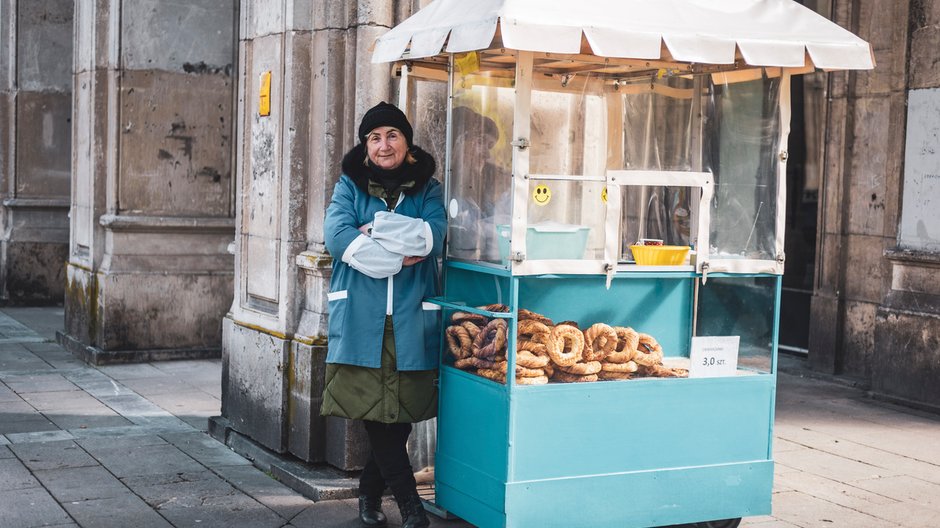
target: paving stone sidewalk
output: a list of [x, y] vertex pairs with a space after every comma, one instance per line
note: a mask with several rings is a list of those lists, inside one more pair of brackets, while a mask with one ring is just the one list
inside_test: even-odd
[[[30, 528], [42, 526], [97, 528], [184, 527], [264, 528], [269, 527], [357, 527], [354, 500], [311, 501], [286, 487], [205, 433], [208, 417], [220, 414], [220, 361], [176, 361], [92, 368], [54, 344], [54, 333], [62, 327], [62, 308], [5, 308], [0, 311], [0, 528]], [[805, 375], [801, 361], [782, 356], [776, 409], [773, 515], [746, 519], [741, 525], [758, 528], [877, 527], [932, 528], [940, 526], [940, 419], [936, 416], [873, 401], [864, 392], [845, 383], [830, 383]], [[432, 519], [432, 527], [464, 528], [467, 522]], [[401, 523], [390, 500], [385, 507], [393, 527]]]
[[[355, 500], [312, 501], [283, 485], [205, 433], [209, 417], [221, 414], [221, 362], [199, 360], [93, 367], [78, 360], [54, 343], [54, 332], [62, 328], [62, 308], [6, 308], [0, 311], [0, 528], [31, 528], [40, 526], [102, 528], [198, 527], [241, 528], [293, 527], [358, 527]], [[401, 521], [390, 499], [385, 505], [392, 527]], [[462, 527], [467, 523], [435, 520], [435, 526]]]

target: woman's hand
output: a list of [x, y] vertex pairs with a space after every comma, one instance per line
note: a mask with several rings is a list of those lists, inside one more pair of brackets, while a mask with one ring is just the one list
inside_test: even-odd
[[402, 266], [411, 266], [425, 260], [425, 257], [409, 256], [403, 258]]

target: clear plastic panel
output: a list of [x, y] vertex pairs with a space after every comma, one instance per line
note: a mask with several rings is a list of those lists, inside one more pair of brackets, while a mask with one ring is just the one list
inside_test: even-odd
[[[622, 168], [629, 170], [653, 170], [711, 172], [716, 183], [711, 208], [710, 243], [709, 253], [712, 258], [731, 258], [774, 260], [776, 256], [777, 170], [779, 146], [779, 78], [766, 78], [731, 84], [712, 84], [712, 76], [701, 76], [696, 79], [669, 76], [619, 84], [618, 89], [622, 96], [624, 130]], [[623, 222], [622, 226], [623, 258], [630, 260], [629, 245], [641, 238], [661, 239], [667, 245], [695, 245], [693, 226], [696, 222], [698, 193], [694, 189], [657, 187], [625, 187], [622, 196]]]
[[[530, 104], [529, 186], [525, 197], [527, 225], [526, 259], [565, 258], [604, 259], [606, 200], [604, 180], [608, 170], [711, 172], [715, 187], [710, 212], [709, 259], [775, 260], [780, 132], [779, 98], [780, 78], [765, 77], [728, 84], [714, 84], [712, 75], [677, 75], [661, 70], [648, 76], [623, 78], [601, 73], [553, 74], [536, 66]], [[513, 65], [490, 65], [467, 72], [458, 65], [454, 73], [451, 161], [449, 188], [449, 257], [507, 264], [512, 198], [512, 123], [515, 100]], [[620, 260], [632, 261], [629, 246], [642, 238], [661, 239], [665, 245], [696, 246], [700, 190], [688, 187], [628, 186], [621, 187]], [[527, 247], [531, 244], [565, 249], [564, 256]]]
[[468, 72], [457, 68], [454, 75], [452, 119], [451, 169], [447, 198], [449, 215], [448, 231], [448, 255], [453, 258], [500, 263], [497, 226], [509, 224], [511, 208], [511, 139], [514, 93], [512, 86], [512, 70], [487, 70], [476, 69]]
[[739, 370], [744, 369], [767, 373], [771, 372], [772, 360], [775, 299], [777, 277], [710, 277], [706, 283], [700, 286], [696, 313], [697, 321], [696, 336], [740, 336], [738, 359]]
[[739, 83], [714, 86], [714, 116], [709, 121], [708, 134], [717, 139], [708, 146], [715, 165], [715, 192], [711, 210], [710, 258], [735, 258], [765, 260], [776, 260], [776, 227], [780, 141], [779, 100], [780, 77]]
[[683, 246], [691, 245], [693, 220], [693, 204], [697, 204], [701, 196], [701, 190], [697, 188], [654, 186], [626, 186], [622, 192], [623, 211], [620, 261], [630, 262], [634, 260], [630, 247], [643, 239], [662, 240], [664, 245]]
[[[618, 86], [617, 92], [621, 99], [623, 122], [622, 169], [661, 171], [710, 171], [709, 160], [703, 157], [701, 120], [697, 119], [696, 84], [693, 78], [658, 76], [652, 78], [636, 79]], [[700, 190], [682, 187], [630, 186], [622, 190], [622, 203], [621, 260], [633, 261], [629, 246], [643, 239], [660, 239], [666, 245], [686, 246], [692, 244], [693, 208], [700, 196]]]
[[537, 82], [533, 89], [531, 101], [531, 139], [529, 195], [527, 199], [527, 214], [526, 259], [602, 259], [604, 255], [604, 229], [606, 214], [605, 178], [607, 167], [608, 114], [603, 81], [592, 74], [575, 77], [552, 78]]

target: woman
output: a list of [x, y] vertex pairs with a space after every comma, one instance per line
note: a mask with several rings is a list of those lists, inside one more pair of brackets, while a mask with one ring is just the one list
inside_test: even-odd
[[406, 446], [412, 423], [437, 416], [436, 382], [440, 341], [440, 310], [422, 299], [440, 294], [437, 258], [442, 252], [446, 223], [441, 184], [432, 178], [436, 164], [430, 155], [412, 144], [413, 131], [404, 114], [396, 107], [383, 101], [365, 113], [358, 131], [360, 143], [343, 158], [341, 176], [327, 210], [324, 228], [327, 249], [333, 257], [329, 304], [329, 326], [326, 380], [321, 414], [363, 420], [372, 451], [360, 478], [359, 517], [364, 526], [385, 526], [386, 519], [380, 508], [384, 487], [390, 487], [402, 513], [403, 527], [414, 528], [430, 526], [419, 497]]

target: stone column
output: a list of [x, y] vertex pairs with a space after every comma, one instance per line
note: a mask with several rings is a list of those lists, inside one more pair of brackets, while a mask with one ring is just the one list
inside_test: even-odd
[[[397, 91], [390, 64], [372, 65], [370, 49], [374, 40], [421, 5], [409, 0], [374, 0], [314, 2], [295, 0], [265, 11], [253, 2], [242, 2], [241, 23], [238, 124], [236, 143], [239, 152], [235, 300], [224, 324], [224, 367], [223, 416], [213, 424], [214, 434], [224, 436], [231, 429], [278, 453], [289, 453], [306, 461], [327, 462], [342, 469], [356, 469], [364, 463], [363, 432], [357, 423], [319, 416], [326, 349], [326, 299], [332, 262], [324, 247], [323, 220], [345, 153], [354, 146], [356, 125], [365, 111], [380, 100], [397, 101]], [[259, 113], [261, 78], [271, 72], [270, 116]], [[429, 137], [419, 122], [415, 137]], [[435, 106], [443, 109], [443, 89]], [[443, 134], [439, 136], [442, 161]]]
[[[388, 98], [391, 88], [388, 66], [371, 66], [367, 49], [374, 38], [393, 24], [392, 1], [314, 2], [296, 0], [263, 9], [259, 3], [243, 2], [239, 48], [239, 95], [237, 145], [241, 161], [236, 172], [238, 182], [235, 301], [224, 323], [224, 361], [223, 416], [236, 431], [277, 452], [288, 452], [306, 461], [329, 461], [346, 470], [359, 466], [363, 453], [346, 424], [331, 424], [336, 434], [326, 435], [328, 426], [318, 413], [326, 348], [325, 299], [331, 262], [323, 246], [322, 220], [343, 154], [353, 145], [353, 123], [375, 97]], [[270, 74], [270, 116], [259, 113], [261, 78]]]
[[912, 2], [910, 16], [911, 36], [907, 98], [908, 110], [905, 129], [906, 141], [903, 170], [900, 176], [903, 182], [897, 246], [887, 249], [886, 279], [890, 279], [890, 289], [876, 313], [874, 346], [877, 358], [873, 363], [872, 391], [878, 396], [940, 411], [940, 387], [936, 382], [940, 374], [940, 243], [940, 136], [940, 0]]
[[71, 226], [66, 299], [66, 331], [59, 336], [62, 344], [92, 363], [219, 356], [221, 345], [221, 320], [231, 303], [232, 257], [227, 249], [234, 237], [232, 160], [234, 36], [237, 7], [233, 0], [202, 0], [186, 2], [151, 0], [89, 0], [76, 3], [76, 45], [74, 79], [73, 182]]
[[904, 1], [887, 4], [872, 0], [833, 0], [833, 20], [871, 43], [878, 67], [869, 72], [833, 73], [830, 78], [826, 162], [821, 190], [818, 246], [817, 285], [813, 300], [810, 334], [810, 361], [814, 368], [855, 378], [866, 384], [871, 382], [875, 354], [875, 312], [890, 287], [889, 267], [884, 251], [896, 245], [898, 208], [900, 203], [900, 174], [902, 166], [907, 74], [908, 5]]
[[62, 302], [65, 286], [65, 262], [68, 251], [68, 215], [70, 182], [72, 34], [73, 2], [68, 0], [0, 0], [0, 303], [51, 304]]

